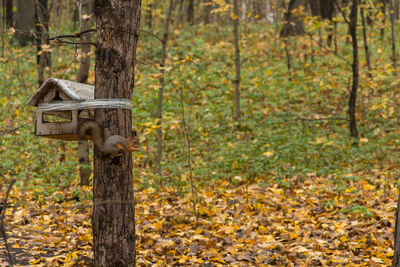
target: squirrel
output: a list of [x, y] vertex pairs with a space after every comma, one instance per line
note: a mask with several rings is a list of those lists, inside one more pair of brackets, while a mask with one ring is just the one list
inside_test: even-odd
[[106, 155], [110, 155], [111, 159], [122, 155], [119, 151], [123, 150], [130, 153], [134, 151], [139, 151], [139, 142], [136, 131], [132, 129], [131, 136], [126, 138], [119, 135], [115, 135], [108, 137], [104, 142], [101, 132], [100, 126], [97, 122], [93, 121], [86, 121], [81, 124], [79, 128], [78, 134], [79, 140], [85, 140], [85, 135], [90, 135], [94, 143], [94, 146], [104, 154]]

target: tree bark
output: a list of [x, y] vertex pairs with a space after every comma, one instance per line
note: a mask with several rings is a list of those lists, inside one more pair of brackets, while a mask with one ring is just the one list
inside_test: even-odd
[[158, 125], [157, 134], [157, 159], [156, 157], [157, 172], [160, 177], [160, 182], [162, 185], [162, 167], [161, 163], [162, 159], [162, 106], [164, 87], [165, 81], [164, 76], [165, 72], [164, 68], [165, 66], [167, 46], [169, 27], [169, 25], [172, 13], [173, 5], [173, 0], [170, 0], [169, 3], [167, 15], [166, 20], [164, 26], [164, 30], [162, 42], [162, 50], [160, 66], [160, 71], [162, 75], [160, 79], [160, 87], [158, 92], [157, 115], [158, 120], [157, 125]]
[[238, 122], [240, 119], [240, 82], [241, 78], [240, 69], [241, 65], [240, 64], [240, 57], [239, 36], [239, 17], [238, 0], [233, 0], [233, 17], [234, 36], [235, 58], [235, 71], [236, 73], [234, 82], [235, 86], [234, 101], [235, 105], [234, 112], [234, 120]]
[[[80, 140], [78, 143], [78, 154], [80, 166], [80, 186], [89, 185], [89, 178], [91, 174], [91, 171], [89, 155], [89, 148], [88, 141], [84, 140]], [[77, 0], [79, 15], [80, 26], [79, 31], [80, 32], [90, 29], [91, 25], [93, 21], [93, 0]], [[90, 44], [83, 44], [81, 48], [81, 53], [80, 64], [79, 69], [77, 75], [77, 81], [81, 83], [86, 83], [88, 78], [90, 65]], [[81, 38], [82, 43], [87, 43], [91, 42], [90, 34], [83, 34]]]
[[398, 195], [398, 199], [396, 213], [396, 217], [394, 235], [394, 246], [393, 265], [391, 266], [395, 267], [399, 267], [400, 265], [400, 215], [399, 217], [400, 209], [400, 192]]
[[210, 22], [210, 14], [212, 5], [212, 1], [210, 0], [204, 0], [203, 7], [203, 18], [204, 24], [209, 24]]
[[306, 4], [304, 0], [290, 0], [289, 5], [286, 12], [285, 11], [284, 19], [284, 23], [283, 27], [281, 31], [281, 35], [282, 37], [286, 37], [290, 35], [300, 35], [304, 33], [304, 30], [303, 17], [299, 15], [291, 13], [296, 9], [297, 9], [301, 6], [305, 7], [305, 3]]
[[334, 4], [333, 0], [320, 0], [320, 13], [322, 18], [325, 19], [329, 20], [328, 36], [327, 43], [328, 46], [331, 46], [332, 41], [333, 29], [333, 22]]
[[397, 66], [396, 49], [396, 45], [395, 26], [395, 13], [393, 1], [395, 0], [389, 0], [390, 9], [389, 14], [390, 12], [391, 30], [391, 36], [392, 54], [392, 64], [394, 69], [394, 73], [396, 76], [397, 72]]
[[352, 88], [350, 93], [349, 104], [349, 116], [350, 120], [349, 121], [350, 135], [353, 137], [358, 137], [357, 123], [356, 118], [356, 104], [358, 85], [359, 74], [358, 65], [358, 53], [357, 34], [358, 0], [352, 0], [352, 3], [350, 17], [349, 29], [352, 41], [353, 53], [353, 58], [352, 69], [353, 75]]
[[311, 15], [315, 17], [319, 17], [320, 15], [320, 1], [318, 0], [309, 0], [309, 4], [311, 12]]
[[149, 2], [147, 5], [146, 10], [147, 8], [147, 14], [146, 19], [147, 23], [146, 24], [148, 25], [148, 29], [151, 33], [153, 26], [152, 28], [153, 18], [153, 2]]
[[31, 30], [35, 29], [35, 0], [17, 0], [16, 4], [17, 8], [16, 17], [15, 27], [16, 33], [15, 31], [15, 36], [20, 46], [27, 46], [28, 42], [34, 39], [32, 35], [30, 35]]
[[194, 0], [188, 0], [188, 7], [187, 20], [192, 26], [194, 23]]
[[[135, 233], [134, 200], [132, 165], [132, 157], [130, 153], [125, 153], [121, 156], [113, 159], [103, 154], [95, 148], [94, 152], [93, 221], [94, 266], [135, 266]], [[107, 99], [118, 98], [131, 99], [134, 82], [134, 73], [136, 50], [139, 30], [141, 7], [141, 0], [104, 0], [95, 2], [96, 30], [97, 28], [95, 83], [95, 99]], [[104, 138], [117, 134], [127, 137], [131, 134], [132, 117], [131, 110], [121, 109], [96, 109], [95, 114], [95, 120], [102, 126]]]
[[6, 0], [5, 5], [6, 20], [6, 24], [10, 27], [13, 27], [13, 0]]
[[360, 13], [362, 22], [363, 30], [363, 38], [364, 48], [366, 60], [368, 71], [368, 75], [371, 79], [372, 75], [372, 72], [370, 58], [368, 42], [367, 37], [367, 32], [366, 19], [364, 13], [364, 9], [362, 6], [360, 9]]
[[381, 10], [381, 11], [383, 15], [382, 19], [382, 23], [383, 25], [381, 27], [380, 32], [381, 38], [383, 38], [385, 33], [386, 16], [386, 4], [387, 0], [380, 0]]
[[43, 50], [43, 45], [48, 45], [47, 49], [51, 48], [50, 47], [49, 38], [49, 24], [50, 14], [48, 10], [48, 0], [35, 0], [35, 12], [36, 34], [37, 60], [38, 68], [38, 83], [39, 87], [42, 85], [46, 78], [50, 77], [51, 60], [51, 56], [50, 51]]

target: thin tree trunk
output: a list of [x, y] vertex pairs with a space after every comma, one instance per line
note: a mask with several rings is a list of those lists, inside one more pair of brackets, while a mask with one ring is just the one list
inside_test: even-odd
[[169, 25], [171, 17], [173, 6], [173, 0], [170, 0], [168, 9], [167, 16], [164, 26], [164, 30], [162, 42], [162, 52], [161, 57], [160, 70], [162, 75], [160, 79], [160, 87], [158, 93], [157, 116], [158, 120], [157, 139], [157, 155], [156, 162], [158, 175], [160, 176], [160, 181], [162, 185], [162, 165], [161, 167], [162, 156], [162, 106], [164, 87], [165, 80], [164, 77], [165, 70], [164, 69], [165, 65], [167, 45], [168, 37]]
[[234, 120], [239, 122], [240, 118], [240, 82], [241, 78], [240, 69], [241, 68], [240, 61], [239, 35], [239, 19], [238, 0], [233, 0], [233, 17], [234, 36], [235, 58], [235, 70], [236, 72], [234, 84], [235, 84], [235, 94], [234, 101], [235, 105], [234, 112]]
[[369, 49], [367, 37], [367, 30], [365, 17], [364, 12], [364, 8], [362, 7], [361, 6], [360, 11], [362, 21], [363, 31], [363, 40], [365, 53], [367, 65], [368, 71], [368, 75], [371, 79], [372, 75], [371, 65], [370, 58]]
[[382, 19], [382, 23], [383, 25], [381, 27], [380, 32], [381, 38], [383, 38], [385, 33], [386, 16], [386, 1], [388, 0], [380, 0], [381, 7], [381, 11], [383, 15]]
[[[89, 148], [88, 141], [84, 140], [80, 140], [78, 143], [78, 153], [80, 168], [80, 185], [89, 185], [89, 178], [91, 174], [91, 171], [89, 155]], [[80, 25], [79, 32], [81, 32], [90, 29], [93, 19], [93, 0], [78, 0], [77, 2], [79, 13], [79, 17]], [[77, 81], [81, 83], [86, 83], [88, 78], [90, 65], [90, 44], [83, 44], [81, 50], [81, 55], [80, 64], [77, 76]], [[81, 38], [82, 43], [89, 43], [91, 39], [89, 34], [84, 34]]]
[[338, 50], [337, 35], [337, 22], [335, 22], [337, 21], [333, 22], [334, 26], [334, 53], [337, 54], [338, 54]]
[[349, 116], [350, 120], [349, 121], [350, 135], [353, 137], [358, 137], [357, 123], [356, 118], [356, 104], [358, 85], [359, 74], [358, 65], [358, 55], [357, 34], [358, 0], [352, 0], [352, 3], [350, 17], [349, 29], [352, 41], [353, 53], [353, 58], [352, 69], [353, 75], [352, 88], [350, 93], [349, 104]]
[[[1, 22], [1, 42], [2, 40], [1, 47], [1, 54], [0, 56], [3, 57], [4, 57], [4, 51], [5, 41], [4, 39], [6, 26], [4, 25], [6, 25], [6, 21], [5, 21], [6, 19], [4, 15], [5, 15], [3, 11], [2, 13]], [[4, 7], [5, 1], [5, 0], [2, 0], [2, 4]]]
[[[132, 162], [132, 155], [128, 152], [117, 158], [111, 158], [103, 154], [96, 147], [94, 151], [93, 214], [93, 232], [94, 266], [136, 266], [135, 251], [135, 219]], [[107, 99], [118, 98], [131, 99], [134, 85], [134, 73], [136, 50], [140, 25], [141, 0], [124, 1], [120, 0], [104, 0], [95, 2], [96, 28], [97, 29], [95, 83], [95, 99]], [[95, 120], [102, 126], [104, 138], [117, 134], [125, 137], [130, 136], [132, 128], [132, 117], [131, 110], [125, 109], [95, 109]]]
[[50, 76], [51, 60], [51, 56], [50, 51], [43, 49], [46, 44], [49, 50], [49, 18], [50, 20], [48, 8], [47, 6], [48, 2], [47, 0], [35, 0], [35, 9], [36, 31], [36, 39], [37, 53], [38, 75], [38, 83], [39, 87], [42, 85], [46, 78], [46, 76]]
[[396, 217], [394, 235], [394, 246], [393, 265], [391, 266], [395, 267], [399, 267], [400, 265], [400, 215], [399, 217], [400, 209], [400, 192], [398, 195], [398, 199], [396, 213]]
[[147, 6], [147, 18], [146, 16], [148, 28], [151, 33], [152, 31], [153, 14], [153, 2], [149, 2], [149, 4]]
[[396, 47], [395, 28], [395, 21], [394, 6], [393, 1], [395, 0], [389, 0], [390, 9], [389, 14], [390, 12], [391, 28], [391, 34], [392, 52], [392, 62], [394, 70], [394, 74], [397, 75], [397, 64], [396, 51]]

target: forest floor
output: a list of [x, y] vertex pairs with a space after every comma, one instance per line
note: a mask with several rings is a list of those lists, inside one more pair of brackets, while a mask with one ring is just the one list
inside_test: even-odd
[[[241, 100], [242, 122], [233, 122], [234, 47], [231, 27], [211, 24], [203, 27], [177, 27], [171, 31], [166, 64], [163, 110], [163, 169], [165, 173], [162, 189], [153, 166], [157, 148], [156, 135], [158, 127], [156, 116], [160, 71], [161, 44], [155, 45], [153, 36], [141, 35], [137, 52], [138, 63], [135, 72], [135, 87], [133, 91], [132, 125], [141, 135], [141, 150], [134, 155], [137, 266], [377, 266], [390, 265], [393, 254], [393, 236], [400, 172], [399, 164], [400, 116], [400, 75], [394, 76], [390, 56], [389, 38], [380, 38], [379, 27], [372, 27], [369, 36], [373, 69], [371, 78], [364, 58], [360, 57], [360, 89], [357, 98], [357, 119], [360, 135], [358, 139], [349, 137], [347, 104], [352, 72], [348, 63], [352, 58], [347, 26], [338, 24], [337, 32], [338, 56], [311, 43], [308, 35], [289, 38], [287, 42], [279, 37], [280, 25], [242, 25], [241, 34], [242, 71], [241, 75]], [[17, 180], [10, 194], [4, 223], [12, 256], [18, 266], [90, 266], [92, 257], [92, 187], [79, 187], [79, 162], [76, 143], [36, 137], [34, 133], [35, 110], [25, 104], [37, 89], [36, 46], [19, 47], [13, 42], [11, 30], [5, 40], [4, 57], [0, 59], [0, 145], [0, 200], [4, 197], [8, 185], [13, 178]], [[76, 46], [63, 45], [52, 48], [52, 77], [75, 81], [78, 67]], [[4, 238], [0, 236], [0, 266], [8, 266]], [[73, 32], [72, 25], [65, 25], [65, 29], [59, 29], [54, 35]], [[192, 197], [189, 173], [193, 173], [196, 196]], [[95, 78], [93, 63], [89, 74], [88, 83], [93, 85]], [[312, 36], [320, 38], [322, 32], [311, 24]], [[288, 70], [287, 49], [292, 60]], [[188, 153], [190, 157], [193, 170], [188, 169]], [[196, 199], [196, 215], [193, 210], [192, 199]], [[153, 32], [162, 36], [161, 26]]]
[[[318, 177], [311, 172], [305, 180], [293, 177], [291, 190], [274, 186], [270, 187], [244, 181], [235, 186], [225, 181], [197, 191], [199, 202], [196, 206], [197, 220], [193, 212], [190, 194], [183, 198], [175, 189], [165, 188], [160, 192], [150, 188], [135, 192], [136, 206], [137, 262], [138, 266], [190, 265], [205, 266], [342, 266], [350, 264], [354, 266], [379, 266], [391, 264], [397, 190], [388, 181], [394, 179], [386, 173], [377, 170], [367, 175], [360, 173], [344, 176], [340, 180], [333, 177]], [[91, 200], [55, 202], [52, 195], [41, 203], [32, 200], [34, 193], [21, 190], [16, 187], [11, 199], [14, 206], [7, 209], [5, 222], [8, 239], [17, 266], [35, 265], [40, 266], [89, 266], [92, 256], [91, 213]], [[0, 243], [0, 266], [8, 266], [3, 239]], [[346, 189], [340, 190], [344, 184]]]

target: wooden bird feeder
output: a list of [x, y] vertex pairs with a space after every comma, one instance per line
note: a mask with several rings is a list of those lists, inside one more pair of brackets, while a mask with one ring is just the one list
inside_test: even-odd
[[77, 135], [79, 122], [87, 119], [93, 119], [93, 110], [85, 109], [78, 109], [80, 103], [82, 103], [87, 100], [94, 100], [94, 86], [71, 81], [51, 78], [44, 82], [37, 92], [30, 99], [27, 104], [33, 106], [37, 106], [37, 116], [35, 120], [35, 135], [45, 137], [64, 140], [79, 140]]
[[94, 109], [132, 109], [132, 101], [129, 99], [94, 99], [94, 86], [76, 82], [54, 78], [50, 78], [44, 82], [37, 92], [30, 99], [27, 104], [33, 106], [37, 106], [37, 116], [35, 120], [35, 135], [45, 137], [70, 141], [79, 140], [78, 135], [79, 125], [86, 120], [93, 120], [94, 116]]

